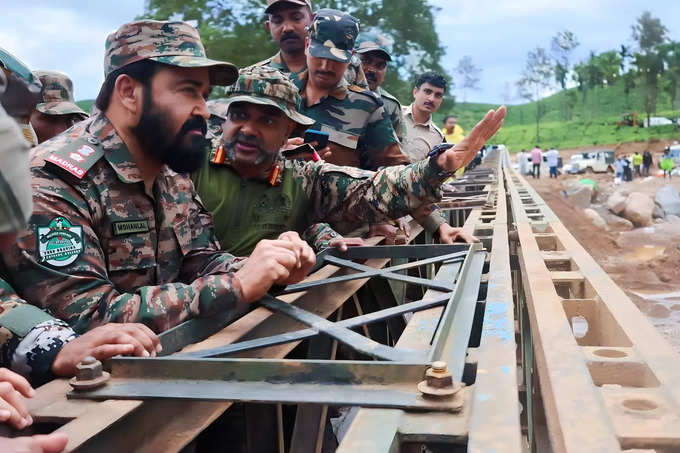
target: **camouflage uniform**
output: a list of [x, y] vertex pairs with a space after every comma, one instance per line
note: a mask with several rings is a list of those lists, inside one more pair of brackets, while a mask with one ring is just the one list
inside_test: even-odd
[[42, 93], [41, 91], [42, 102], [36, 105], [36, 110], [46, 115], [75, 115], [80, 121], [90, 116], [75, 104], [73, 93], [73, 83], [67, 75], [56, 71], [35, 71], [34, 75], [39, 78], [42, 84]]
[[[402, 107], [398, 99], [392, 95], [380, 86], [378, 86], [375, 92], [381, 98], [384, 108], [389, 116], [394, 130], [401, 144], [405, 140], [402, 112]], [[359, 54], [370, 52], [382, 52], [387, 62], [392, 60], [390, 53], [388, 39], [378, 33], [368, 32], [361, 32], [357, 39], [355, 46], [355, 51]]]
[[[34, 208], [29, 227], [7, 258], [9, 277], [18, 292], [33, 304], [46, 308], [80, 332], [110, 322], [143, 322], [159, 333], [193, 316], [220, 314], [228, 316], [245, 308], [238, 282], [232, 273], [240, 262], [230, 255], [219, 251], [210, 216], [201, 203], [188, 176], [176, 173], [164, 165], [148, 193], [127, 147], [104, 114], [100, 113], [34, 149], [30, 164], [34, 190]], [[184, 22], [140, 21], [125, 25], [107, 38], [105, 68], [106, 75], [123, 66], [145, 58], [171, 65], [193, 67], [209, 67], [214, 84], [232, 84], [238, 71], [233, 65], [207, 59], [196, 30]]]
[[[63, 345], [75, 337], [74, 331], [62, 321], [53, 318], [38, 308], [28, 304], [20, 298], [6, 281], [0, 278], [0, 367], [6, 367], [25, 376], [34, 386], [38, 386], [51, 379], [52, 375], [51, 370], [52, 362]], [[0, 106], [0, 162], [12, 164], [0, 166], [0, 234], [13, 233], [24, 228], [32, 210], [32, 201], [28, 166], [29, 154], [29, 144], [24, 138], [14, 120]], [[11, 63], [4, 52], [0, 57], [3, 66], [8, 68], [13, 74], [30, 73], [27, 68], [15, 59]], [[0, 82], [0, 99], [4, 100], [4, 84]], [[33, 103], [29, 102], [26, 111], [32, 109], [37, 97]]]
[[[305, 96], [307, 72], [300, 74], [301, 85], [300, 90], [303, 100], [301, 113], [315, 120], [313, 128], [329, 133], [329, 144], [332, 152], [331, 163], [373, 170], [383, 166], [398, 165], [408, 163], [408, 159], [402, 153], [388, 115], [382, 105], [382, 101], [372, 91], [352, 85], [348, 86], [343, 79], [330, 91], [329, 95], [314, 105], [308, 105]], [[324, 9], [318, 12], [310, 27], [310, 44], [309, 51], [312, 57], [330, 59], [346, 63], [351, 59], [354, 40], [358, 33], [358, 24], [355, 18], [339, 11]]]
[[[441, 173], [434, 159], [407, 166], [389, 167], [376, 173], [349, 167], [342, 167], [322, 162], [287, 161], [278, 163], [283, 166], [276, 181], [244, 180], [229, 164], [228, 152], [219, 149], [213, 151], [205, 167], [193, 176], [196, 187], [207, 208], [212, 212], [218, 237], [226, 250], [248, 254], [259, 240], [276, 237], [287, 230], [306, 231], [307, 239], [322, 248], [325, 232], [314, 222], [323, 222], [359, 225], [403, 216], [425, 203], [437, 202], [441, 196], [439, 188], [446, 176]], [[301, 101], [294, 86], [278, 72], [258, 67], [242, 71], [238, 82], [229, 89], [230, 96], [222, 102], [220, 114], [225, 114], [231, 102], [245, 102], [274, 105], [299, 124], [310, 123], [297, 112]]]

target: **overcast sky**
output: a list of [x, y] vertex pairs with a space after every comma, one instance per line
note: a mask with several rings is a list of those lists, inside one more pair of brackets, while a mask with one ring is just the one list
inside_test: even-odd
[[[476, 66], [482, 67], [481, 90], [467, 93], [467, 101], [498, 103], [504, 102], [506, 82], [510, 87], [510, 93], [514, 98], [516, 91], [514, 84], [523, 68], [527, 52], [538, 45], [549, 48], [551, 37], [558, 31], [566, 28], [574, 32], [581, 43], [575, 54], [577, 60], [585, 58], [591, 50], [599, 52], [618, 48], [621, 43], [630, 44], [630, 26], [646, 8], [665, 23], [673, 40], [680, 40], [680, 1], [662, 0], [517, 0], [431, 0], [432, 4], [443, 8], [436, 16], [436, 24], [441, 40], [447, 51], [443, 66], [451, 72], [463, 55], [471, 55]], [[14, 53], [33, 69], [59, 70], [70, 75], [74, 82], [76, 99], [95, 98], [103, 79], [103, 53], [105, 36], [123, 23], [132, 20], [144, 10], [144, 0], [93, 1], [89, 0], [32, 0], [11, 2], [7, 0], [0, 18], [0, 46]], [[462, 93], [456, 92], [458, 100], [462, 101]]]

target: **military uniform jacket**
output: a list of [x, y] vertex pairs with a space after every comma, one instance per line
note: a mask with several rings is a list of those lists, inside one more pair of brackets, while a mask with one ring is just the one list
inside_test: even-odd
[[6, 281], [0, 278], [0, 367], [5, 367], [26, 377], [35, 388], [54, 378], [51, 371], [52, 364], [63, 345], [76, 337], [75, 332], [64, 322], [52, 317], [44, 311], [27, 303], [20, 298]]
[[384, 108], [380, 99], [372, 91], [353, 85], [349, 85], [343, 80], [321, 101], [313, 105], [308, 105], [304, 93], [308, 75], [305, 71], [300, 77], [301, 83], [300, 92], [303, 99], [303, 104], [300, 113], [313, 119], [315, 123], [311, 128], [329, 133], [329, 144], [332, 154], [328, 162], [338, 165], [357, 167], [369, 170], [375, 170], [384, 166], [400, 165], [409, 163], [408, 158], [403, 154], [388, 115]]
[[404, 143], [405, 135], [402, 112], [402, 107], [398, 99], [385, 90], [381, 87], [378, 87], [377, 94], [381, 97], [385, 110], [389, 117], [396, 135], [400, 143]]
[[278, 184], [271, 186], [266, 181], [242, 179], [228, 164], [208, 164], [193, 177], [196, 187], [207, 208], [212, 212], [218, 237], [224, 248], [235, 254], [249, 254], [259, 240], [276, 238], [285, 231], [296, 230], [318, 248], [330, 239], [320, 222], [335, 224], [352, 225], [356, 228], [365, 223], [373, 223], [404, 216], [425, 203], [434, 203], [441, 199], [440, 186], [444, 180], [434, 160], [426, 160], [413, 165], [389, 167], [376, 173], [349, 167], [342, 167], [322, 162], [307, 162], [286, 160]]
[[105, 116], [100, 114], [76, 125], [62, 134], [34, 149], [31, 162], [34, 196], [34, 210], [29, 227], [7, 259], [10, 281], [21, 297], [68, 322], [78, 333], [108, 322], [143, 322], [159, 333], [193, 316], [204, 316], [226, 311], [232, 313], [244, 309], [239, 284], [231, 272], [238, 261], [231, 255], [219, 251], [210, 216], [201, 203], [188, 176], [175, 173], [164, 165], [148, 194], [128, 149]]

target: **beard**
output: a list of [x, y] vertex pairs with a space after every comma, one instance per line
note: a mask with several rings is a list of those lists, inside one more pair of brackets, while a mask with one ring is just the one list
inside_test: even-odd
[[[156, 107], [151, 99], [150, 88], [145, 87], [143, 110], [138, 124], [132, 130], [147, 154], [159, 160], [177, 173], [186, 173], [198, 170], [204, 163], [210, 143], [206, 138], [207, 126], [205, 119], [199, 116], [193, 116], [186, 121], [176, 135], [172, 135], [171, 122], [167, 114]], [[202, 130], [203, 136], [188, 133], [195, 129]]]
[[257, 138], [248, 136], [240, 132], [233, 136], [230, 140], [224, 142], [224, 146], [227, 159], [232, 162], [238, 162], [236, 154], [235, 146], [238, 141], [258, 148], [258, 154], [254, 161], [250, 165], [258, 166], [270, 160], [273, 161], [278, 153], [265, 150]]

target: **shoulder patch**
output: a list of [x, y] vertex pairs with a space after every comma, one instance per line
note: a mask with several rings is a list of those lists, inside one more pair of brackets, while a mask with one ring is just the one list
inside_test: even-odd
[[99, 142], [95, 139], [87, 139], [81, 138], [57, 150], [47, 153], [45, 160], [47, 165], [52, 165], [58, 167], [79, 179], [83, 178], [87, 172], [104, 154], [103, 150], [99, 147]]
[[55, 267], [64, 267], [69, 265], [76, 261], [84, 251], [83, 234], [83, 228], [79, 225], [73, 225], [67, 218], [58, 216], [52, 219], [47, 225], [37, 226], [38, 249], [38, 259], [40, 263], [46, 263]]

